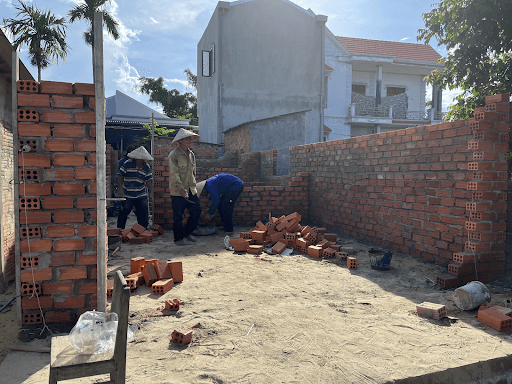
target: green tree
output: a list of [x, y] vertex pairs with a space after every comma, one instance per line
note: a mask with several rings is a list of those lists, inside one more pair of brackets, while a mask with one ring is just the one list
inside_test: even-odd
[[[163, 108], [165, 115], [172, 118], [188, 118], [192, 116], [193, 107], [197, 100], [194, 94], [188, 92], [181, 94], [177, 89], [168, 90], [164, 85], [164, 77], [159, 77], [158, 79], [147, 77], [138, 77], [138, 83], [132, 88], [136, 91], [150, 96], [149, 102], [160, 104]], [[197, 111], [197, 105], [196, 103], [195, 111]]]
[[105, 9], [105, 4], [111, 0], [82, 0], [82, 2], [75, 5], [68, 13], [70, 23], [73, 23], [78, 20], [85, 20], [90, 24], [87, 30], [83, 34], [86, 44], [92, 47], [94, 46], [94, 12], [100, 12], [103, 16], [103, 25], [105, 25], [109, 34], [116, 40], [119, 38], [118, 23]]
[[[190, 124], [193, 125], [197, 126], [199, 125], [197, 113], [197, 99], [194, 95], [194, 99], [191, 106], [190, 111], [190, 117], [186, 117], [190, 119]], [[184, 72], [187, 76], [188, 84], [192, 87], [197, 91], [197, 76], [192, 73], [190, 69], [188, 69], [184, 70]]]
[[428, 44], [432, 38], [436, 39], [439, 45], [445, 45], [449, 53], [443, 60], [445, 64], [445, 71], [434, 71], [428, 78], [428, 83], [444, 89], [454, 89], [459, 88], [464, 92], [455, 98], [456, 104], [450, 108], [447, 118], [452, 121], [470, 117], [475, 107], [485, 105], [485, 95], [512, 92], [512, 17], [512, 0], [443, 0], [431, 11], [422, 15], [426, 28], [419, 30], [417, 39]]
[[28, 45], [28, 53], [31, 59], [31, 65], [38, 67], [38, 81], [41, 81], [41, 70], [53, 62], [57, 63], [60, 57], [65, 63], [65, 59], [70, 49], [65, 41], [66, 36], [65, 29], [67, 28], [64, 18], [57, 18], [49, 11], [41, 11], [34, 5], [28, 6], [20, 0], [19, 5], [14, 6], [18, 12], [16, 16], [22, 19], [3, 19], [6, 28], [11, 32], [14, 37], [13, 46], [16, 50], [19, 46]]
[[141, 146], [145, 146], [146, 148], [150, 148], [151, 139], [152, 133], [152, 121], [154, 124], [155, 133], [154, 131], [155, 138], [156, 136], [165, 137], [173, 137], [177, 134], [177, 130], [172, 128], [160, 127], [157, 122], [150, 118], [150, 123], [141, 123], [142, 127], [146, 131], [144, 136], [137, 139], [135, 143], [136, 147]]

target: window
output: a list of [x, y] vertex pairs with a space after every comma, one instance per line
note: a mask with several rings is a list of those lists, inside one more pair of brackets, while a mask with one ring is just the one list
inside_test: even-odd
[[214, 45], [212, 45], [211, 49], [208, 51], [202, 51], [202, 76], [205, 77], [211, 77], [213, 74], [215, 70], [215, 58], [214, 51], [215, 53]]
[[387, 87], [387, 96], [393, 96], [401, 94], [406, 92], [406, 88], [404, 87]]
[[352, 91], [356, 93], [358, 93], [362, 95], [366, 95], [366, 85], [362, 84], [352, 84]]

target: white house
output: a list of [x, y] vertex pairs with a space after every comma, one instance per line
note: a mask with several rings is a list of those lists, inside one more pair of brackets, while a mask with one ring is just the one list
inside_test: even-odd
[[[219, 2], [197, 46], [198, 57], [197, 80], [199, 131], [202, 141], [213, 143], [224, 143], [223, 132], [246, 122], [272, 118], [306, 111], [302, 144], [321, 141], [323, 137], [323, 116], [322, 99], [324, 92], [324, 49], [326, 16], [316, 15], [310, 10], [305, 10], [287, 0], [241, 0], [232, 2]], [[278, 143], [284, 147], [286, 143]]]
[[[436, 69], [443, 70], [445, 66], [436, 62], [442, 57], [429, 45], [373, 40], [335, 36], [327, 29], [326, 47], [327, 107], [324, 112], [324, 122], [332, 131], [329, 135], [329, 140], [332, 140], [394, 130], [441, 120], [442, 93], [439, 89], [433, 87], [431, 111], [426, 110], [426, 83], [424, 78]], [[380, 94], [380, 103], [377, 103], [378, 94]]]

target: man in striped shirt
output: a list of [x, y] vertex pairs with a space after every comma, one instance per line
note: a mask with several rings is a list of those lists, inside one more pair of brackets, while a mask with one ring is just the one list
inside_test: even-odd
[[154, 160], [143, 146], [141, 146], [128, 154], [128, 159], [123, 163], [118, 172], [117, 179], [117, 189], [120, 197], [126, 198], [126, 202], [119, 215], [118, 220], [117, 227], [125, 229], [127, 217], [135, 206], [138, 224], [147, 229], [149, 223], [148, 214], [148, 192], [150, 188], [150, 182], [152, 178], [152, 171], [147, 161]]

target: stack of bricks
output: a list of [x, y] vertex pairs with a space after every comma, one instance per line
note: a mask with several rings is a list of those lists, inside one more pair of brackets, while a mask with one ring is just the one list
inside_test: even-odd
[[183, 281], [183, 277], [182, 262], [163, 261], [158, 259], [146, 259], [142, 257], [131, 258], [130, 265], [130, 274], [125, 278], [129, 287], [133, 290], [144, 284], [152, 289], [152, 293], [159, 294], [165, 294], [174, 287], [174, 283]]
[[21, 80], [18, 84], [18, 141], [19, 189], [20, 252], [23, 262], [20, 277], [21, 284], [32, 284], [40, 297], [32, 297], [28, 292], [22, 298], [22, 319], [24, 324], [42, 323], [40, 308], [47, 322], [66, 322], [77, 319], [82, 312], [97, 307], [96, 284], [97, 263], [96, 246], [97, 227], [96, 202], [96, 141], [94, 84], [77, 84], [44, 81], [40, 83]]
[[152, 226], [152, 230], [148, 230], [143, 227], [136, 222], [131, 229], [125, 229], [113, 228], [107, 230], [107, 236], [121, 236], [122, 240], [129, 242], [133, 244], [138, 244], [151, 243], [154, 238], [165, 233], [161, 225], [155, 224]]
[[475, 109], [473, 118], [467, 120], [474, 136], [474, 140], [469, 142], [468, 146], [472, 153], [472, 161], [468, 163], [469, 179], [467, 183], [467, 189], [471, 201], [466, 203], [466, 210], [467, 220], [464, 225], [468, 235], [464, 252], [453, 254], [453, 260], [448, 266], [448, 272], [455, 276], [451, 278], [438, 277], [438, 282], [445, 287], [460, 286], [474, 280], [489, 282], [504, 275], [505, 263], [505, 252], [506, 224], [508, 165], [506, 157], [509, 146], [509, 94], [502, 94], [486, 97], [486, 106]]

